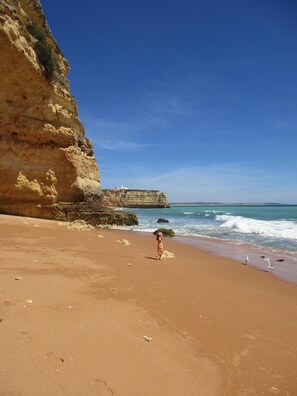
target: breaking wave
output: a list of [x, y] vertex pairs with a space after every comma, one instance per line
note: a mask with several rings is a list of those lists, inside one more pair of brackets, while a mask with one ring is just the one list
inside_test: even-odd
[[282, 238], [294, 240], [297, 240], [297, 223], [293, 221], [282, 220], [272, 221], [257, 220], [255, 219], [238, 216], [221, 215], [217, 215], [215, 219], [222, 222], [219, 227], [235, 230], [234, 231], [245, 234], [256, 234], [268, 237]]

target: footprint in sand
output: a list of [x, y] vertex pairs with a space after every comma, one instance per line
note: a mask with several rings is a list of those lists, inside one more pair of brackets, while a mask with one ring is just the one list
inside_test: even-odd
[[21, 331], [20, 334], [20, 339], [24, 342], [31, 342], [33, 338], [31, 337], [33, 336], [29, 335], [31, 334], [25, 331]]
[[100, 396], [107, 396], [114, 395], [114, 391], [108, 386], [107, 382], [98, 378], [94, 378], [96, 379], [93, 379], [94, 387], [95, 385], [96, 390]]
[[248, 339], [252, 340], [256, 340], [257, 338], [251, 334], [247, 333], [244, 333], [243, 336]]
[[240, 362], [242, 357], [244, 357], [248, 355], [250, 351], [249, 348], [245, 347], [242, 351], [238, 353], [234, 353], [233, 356], [232, 360], [232, 364], [236, 367], [238, 366]]
[[53, 352], [47, 352], [45, 355], [47, 359], [49, 359], [62, 363], [64, 363], [65, 360], [61, 357], [60, 357]]

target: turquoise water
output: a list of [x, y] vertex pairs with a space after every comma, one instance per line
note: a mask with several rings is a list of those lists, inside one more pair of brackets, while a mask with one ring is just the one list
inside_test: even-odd
[[[138, 215], [139, 221], [139, 226], [132, 228], [138, 230], [152, 232], [158, 227], [171, 228], [179, 235], [197, 236], [208, 238], [213, 238], [232, 241], [238, 243], [245, 243], [287, 251], [297, 251], [297, 206], [281, 205], [269, 205], [265, 206], [245, 205], [239, 206], [174, 206], [165, 209], [131, 209]], [[158, 217], [168, 219], [170, 223], [162, 224], [157, 224]]]

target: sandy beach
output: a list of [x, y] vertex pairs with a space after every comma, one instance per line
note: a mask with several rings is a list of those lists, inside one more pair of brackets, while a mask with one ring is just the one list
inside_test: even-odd
[[156, 243], [154, 236], [109, 229], [95, 229], [88, 231], [68, 229], [54, 221], [0, 215], [0, 325], [1, 343], [0, 366], [0, 395], [10, 396], [55, 395], [188, 395], [297, 395], [297, 286], [248, 265], [241, 265], [234, 260], [210, 254], [193, 246], [168, 238], [164, 239], [165, 250], [174, 253], [174, 258], [156, 260]]

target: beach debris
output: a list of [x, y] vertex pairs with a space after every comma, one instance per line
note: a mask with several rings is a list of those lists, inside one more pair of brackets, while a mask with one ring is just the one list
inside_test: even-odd
[[63, 226], [68, 229], [72, 229], [84, 231], [89, 231], [95, 228], [90, 224], [83, 220], [74, 220], [76, 221], [68, 222], [58, 222], [58, 225]]
[[145, 335], [142, 337], [146, 340], [144, 341], [151, 342], [153, 338], [151, 337], [149, 337]]
[[280, 389], [276, 387], [272, 386], [269, 390], [269, 393], [274, 394], [278, 394], [280, 391]]
[[97, 237], [100, 238], [104, 238], [104, 236], [100, 234], [98, 234]]
[[22, 280], [24, 278], [20, 277], [15, 277], [15, 280]]
[[166, 250], [164, 250], [162, 254], [162, 259], [170, 259], [175, 257], [174, 253], [170, 252]]
[[249, 256], [247, 255], [244, 261], [244, 263], [245, 265], [249, 263]]
[[126, 265], [131, 266], [132, 266], [132, 263], [129, 263]]
[[108, 224], [100, 224], [96, 225], [96, 228], [99, 229], [107, 229], [114, 228], [112, 225]]
[[125, 239], [121, 239], [123, 240], [116, 240], [116, 242], [121, 243], [126, 246], [130, 245], [129, 241]]
[[33, 303], [33, 300], [28, 299], [27, 301], [26, 299], [26, 303], [31, 304]]
[[269, 268], [271, 273], [274, 269], [277, 263], [282, 262], [285, 260], [283, 259], [277, 259], [272, 262], [270, 258], [265, 256], [259, 256], [266, 261], [267, 261], [268, 265], [268, 270]]

